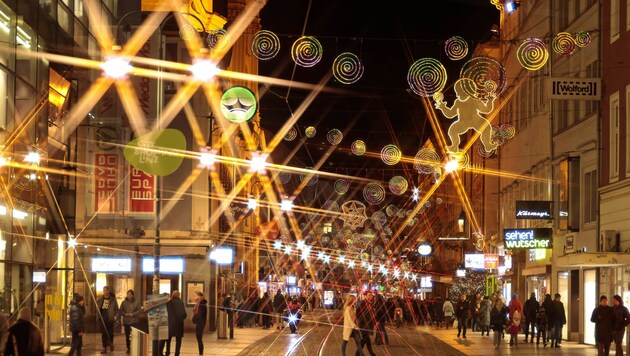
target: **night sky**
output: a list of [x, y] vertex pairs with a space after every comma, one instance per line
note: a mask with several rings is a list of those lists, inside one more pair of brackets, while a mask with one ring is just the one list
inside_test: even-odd
[[[326, 86], [343, 89], [343, 93], [321, 93], [297, 124], [303, 138], [305, 127], [312, 125], [317, 128], [317, 136], [308, 140], [298, 155], [305, 165], [318, 157], [316, 152], [327, 145], [326, 133], [333, 128], [348, 132], [339, 147], [349, 148], [353, 140], [360, 139], [366, 142], [369, 151], [378, 152], [385, 145], [393, 142], [391, 133], [395, 134], [404, 155], [413, 157], [424, 139], [432, 135], [431, 128], [425, 121], [425, 114], [419, 99], [410, 94], [407, 79], [407, 72], [412, 63], [421, 58], [430, 57], [440, 60], [447, 68], [449, 76], [447, 87], [456, 79], [460, 68], [470, 56], [476, 44], [488, 38], [492, 24], [498, 24], [499, 13], [489, 0], [450, 0], [410, 2], [394, 1], [381, 1], [378, 6], [370, 6], [372, 2], [352, 0], [336, 1], [308, 0], [269, 0], [260, 14], [262, 29], [274, 32], [281, 39], [280, 53], [273, 59], [260, 62], [259, 73], [263, 75], [316, 84], [327, 76], [337, 55], [348, 51], [357, 54], [364, 64], [364, 74], [358, 82], [348, 85], [339, 83], [331, 76]], [[276, 86], [266, 89], [261, 86], [261, 111], [262, 127], [274, 133], [298, 107], [307, 95], [307, 91]], [[323, 59], [310, 69], [294, 65], [290, 52], [293, 42], [302, 35], [317, 37], [323, 48]], [[462, 60], [452, 61], [443, 53], [444, 41], [455, 35], [465, 38], [469, 46], [469, 55]], [[366, 162], [359, 162], [347, 154], [337, 154], [329, 157], [328, 170], [349, 169], [366, 166]], [[381, 162], [375, 161], [367, 165], [388, 167]], [[285, 142], [289, 147], [300, 141]]]

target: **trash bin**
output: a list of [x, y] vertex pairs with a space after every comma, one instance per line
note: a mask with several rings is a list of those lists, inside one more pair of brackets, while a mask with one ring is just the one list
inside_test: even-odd
[[223, 312], [224, 311], [219, 311], [217, 321], [217, 338], [220, 339], [227, 339], [227, 334], [228, 322], [227, 313]]
[[146, 333], [134, 327], [131, 327], [130, 348], [130, 354], [139, 356], [148, 355], [148, 341], [149, 335]]

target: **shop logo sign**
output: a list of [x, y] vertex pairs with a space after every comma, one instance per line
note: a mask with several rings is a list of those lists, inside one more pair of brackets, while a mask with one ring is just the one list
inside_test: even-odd
[[533, 228], [531, 229], [505, 229], [504, 233], [505, 249], [547, 249], [552, 248], [552, 229], [548, 228]]

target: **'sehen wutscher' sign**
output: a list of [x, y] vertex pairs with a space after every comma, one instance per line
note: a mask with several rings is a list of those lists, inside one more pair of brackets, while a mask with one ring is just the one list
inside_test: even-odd
[[504, 233], [505, 249], [547, 249], [552, 248], [552, 229], [548, 228], [532, 228], [530, 229], [505, 229]]

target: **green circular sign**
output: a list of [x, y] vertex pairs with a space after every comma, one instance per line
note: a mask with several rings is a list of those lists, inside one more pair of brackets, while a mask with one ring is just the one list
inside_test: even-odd
[[234, 123], [244, 123], [250, 120], [256, 112], [257, 108], [257, 101], [253, 92], [248, 88], [240, 86], [235, 86], [225, 91], [221, 99], [221, 111], [226, 119]]

